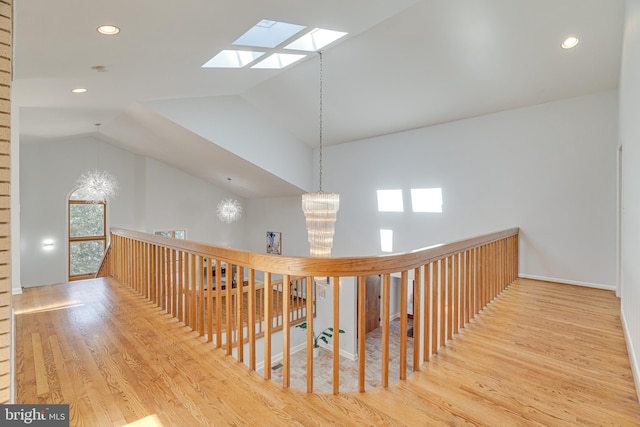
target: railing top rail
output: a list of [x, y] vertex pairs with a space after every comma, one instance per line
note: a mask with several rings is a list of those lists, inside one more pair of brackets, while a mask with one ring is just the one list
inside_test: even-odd
[[391, 273], [413, 269], [434, 261], [518, 234], [519, 228], [515, 227], [505, 230], [444, 244], [439, 244], [405, 253], [375, 256], [318, 258], [264, 254], [222, 247], [193, 241], [176, 239], [120, 228], [112, 228], [110, 233], [117, 235], [168, 248], [192, 253], [229, 263], [271, 273], [304, 276], [362, 276]]

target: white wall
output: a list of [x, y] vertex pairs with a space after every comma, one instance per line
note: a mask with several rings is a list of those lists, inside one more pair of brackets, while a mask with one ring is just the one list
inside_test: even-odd
[[289, 256], [309, 256], [309, 246], [307, 242], [307, 235], [304, 215], [301, 206], [301, 195], [300, 197], [266, 198], [248, 200], [246, 228], [246, 237], [248, 250], [260, 253], [266, 253], [266, 231], [282, 232], [282, 254]]
[[623, 54], [620, 83], [620, 141], [623, 147], [622, 176], [623, 189], [622, 244], [622, 277], [621, 290], [622, 318], [636, 384], [636, 389], [640, 391], [640, 264], [640, 200], [640, 123], [638, 119], [640, 115], [640, 0], [626, 0], [626, 20], [623, 45]]
[[[442, 242], [447, 242], [516, 226], [521, 227], [520, 273], [527, 276], [614, 289], [616, 280], [616, 156], [618, 141], [617, 92], [609, 91], [603, 93], [499, 113], [471, 119], [324, 148], [324, 190], [338, 192], [341, 198], [333, 250], [333, 256], [380, 255], [379, 228], [394, 229], [394, 252], [407, 251]], [[249, 249], [264, 252], [264, 232], [268, 229], [283, 232], [284, 250], [287, 255], [307, 255], [308, 247], [299, 198], [250, 200]], [[442, 187], [444, 203], [442, 214], [410, 214], [409, 189], [415, 187]], [[376, 189], [404, 188], [405, 213], [377, 213]], [[317, 325], [331, 324], [330, 313], [318, 311]], [[349, 330], [343, 342], [350, 351], [354, 342]], [[341, 308], [355, 307], [355, 291], [353, 301], [343, 300]], [[356, 284], [345, 279], [342, 292]], [[345, 318], [345, 329], [356, 328]]]
[[[133, 190], [133, 174], [135, 158], [133, 154], [100, 142], [91, 136], [85, 136], [70, 140], [20, 144], [20, 185], [21, 225], [20, 242], [21, 286], [25, 287], [65, 282], [67, 278], [67, 197], [74, 188], [77, 178], [85, 171], [98, 168], [108, 170], [119, 180], [120, 188], [117, 200], [108, 204], [107, 217], [108, 225], [112, 224], [132, 228], [134, 213], [130, 207], [134, 205], [136, 195]], [[43, 239], [53, 239], [54, 245], [52, 250], [44, 251], [42, 245]]]
[[199, 135], [234, 154], [243, 158], [300, 188], [311, 188], [311, 175], [308, 168], [312, 155], [312, 150], [286, 132], [269, 121], [252, 106], [239, 96], [221, 96], [196, 98], [151, 101], [144, 104], [145, 106], [194, 133]]
[[[616, 214], [617, 93], [612, 91], [603, 93], [499, 113], [480, 117], [326, 148], [324, 155], [324, 190], [340, 192], [341, 200], [334, 243], [334, 256], [380, 254], [379, 228], [388, 228], [394, 230], [394, 252], [401, 252], [517, 226], [522, 227], [520, 272], [526, 275], [615, 288]], [[443, 192], [443, 213], [411, 213], [410, 188], [441, 187]], [[377, 189], [404, 189], [405, 213], [377, 213]]]
[[[86, 170], [98, 168], [108, 170], [119, 180], [120, 188], [118, 195], [108, 203], [107, 212], [108, 227], [114, 226], [150, 232], [160, 229], [187, 228], [189, 239], [225, 246], [244, 248], [244, 219], [231, 225], [220, 222], [216, 216], [216, 204], [224, 197], [230, 195], [246, 205], [245, 201], [226, 191], [157, 161], [133, 154], [97, 140], [90, 135], [69, 140], [37, 142], [21, 144], [20, 167], [20, 240], [21, 286], [26, 287], [65, 282], [67, 278], [67, 197], [74, 187], [77, 179]], [[48, 238], [54, 239], [54, 250], [42, 251], [42, 241]]]
[[231, 224], [224, 223], [219, 220], [216, 213], [217, 204], [224, 198], [231, 197], [238, 200], [246, 211], [247, 202], [226, 190], [218, 188], [204, 181], [155, 160], [146, 158], [146, 162], [145, 227], [141, 230], [151, 233], [157, 230], [172, 229], [187, 229], [187, 239], [238, 249], [246, 249], [244, 238], [244, 229], [246, 222], [246, 215], [241, 216], [239, 220]]
[[[380, 255], [379, 228], [394, 229], [394, 252], [401, 252], [517, 226], [521, 227], [521, 250], [520, 273], [527, 276], [614, 289], [616, 281], [616, 161], [618, 142], [618, 98], [616, 90], [555, 102], [344, 144], [324, 147], [324, 190], [339, 192], [341, 198], [333, 250], [333, 256]], [[300, 198], [248, 199], [246, 246], [252, 251], [264, 252], [266, 230], [283, 232], [283, 254], [307, 256], [308, 246]], [[443, 189], [444, 213], [410, 213], [409, 189], [416, 187], [439, 187]], [[404, 189], [405, 213], [377, 213], [376, 189]]]

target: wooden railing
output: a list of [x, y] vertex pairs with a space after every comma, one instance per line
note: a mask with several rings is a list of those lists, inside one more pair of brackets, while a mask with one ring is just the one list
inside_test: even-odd
[[[462, 328], [518, 276], [518, 227], [452, 243], [438, 245], [408, 253], [374, 257], [312, 258], [282, 256], [248, 252], [121, 229], [112, 229], [109, 249], [98, 272], [98, 276], [111, 276], [136, 291], [219, 348], [223, 348], [244, 364], [246, 344], [250, 369], [256, 370], [258, 342], [264, 347], [263, 373], [266, 380], [271, 378], [273, 335], [281, 330], [283, 387], [290, 387], [291, 328], [296, 323], [306, 320], [306, 383], [308, 392], [313, 392], [313, 326], [316, 304], [316, 284], [314, 278], [329, 277], [333, 310], [332, 328], [341, 329], [340, 304], [353, 304], [357, 314], [357, 337], [365, 337], [365, 300], [367, 276], [378, 275], [382, 277], [381, 317], [382, 347], [381, 385], [389, 385], [391, 278], [399, 277], [399, 311], [400, 335], [399, 380], [406, 379], [408, 362], [411, 370], [416, 371], [443, 347]], [[333, 335], [333, 394], [340, 392], [340, 334]], [[365, 339], [358, 339], [358, 390], [365, 391], [366, 360]], [[408, 297], [410, 285], [412, 289], [413, 360], [407, 361]], [[356, 301], [340, 301], [340, 282], [351, 283], [358, 288]]]

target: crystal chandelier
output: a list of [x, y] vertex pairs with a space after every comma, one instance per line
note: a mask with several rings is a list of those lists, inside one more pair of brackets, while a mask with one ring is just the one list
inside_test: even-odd
[[119, 187], [118, 182], [109, 172], [105, 171], [94, 170], [83, 173], [77, 180], [78, 193], [82, 199], [95, 202], [106, 202], [117, 194], [118, 188]]
[[[226, 223], [230, 223], [234, 222], [239, 219], [242, 213], [242, 207], [238, 201], [230, 198], [226, 198], [219, 202], [217, 206], [217, 215], [220, 220]], [[230, 184], [231, 178], [227, 178]]]
[[[119, 187], [117, 179], [107, 171], [101, 171], [97, 170], [88, 171], [82, 174], [78, 179], [76, 183], [78, 193], [83, 200], [95, 202], [106, 202], [117, 195]], [[100, 155], [100, 142], [98, 139], [97, 158], [97, 163], [99, 167]], [[96, 123], [96, 134], [100, 133], [98, 130], [101, 123]]]
[[[319, 192], [302, 194], [302, 207], [306, 220], [306, 225], [308, 233], [308, 239], [310, 246], [310, 255], [313, 257], [330, 257], [335, 229], [336, 214], [339, 208], [339, 195], [335, 193], [326, 193], [322, 191], [323, 129], [323, 66], [322, 51], [319, 51], [320, 71], [320, 87], [319, 142]], [[316, 284], [321, 284], [326, 287], [326, 278], [315, 278]]]

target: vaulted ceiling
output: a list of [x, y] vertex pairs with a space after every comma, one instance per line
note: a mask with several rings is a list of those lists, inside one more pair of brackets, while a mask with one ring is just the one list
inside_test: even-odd
[[[205, 69], [200, 66], [263, 18], [348, 32], [348, 36], [327, 48], [324, 54], [324, 143], [336, 144], [617, 88], [619, 76], [624, 0], [325, 0], [317, 2], [282, 0], [108, 0], [15, 1], [13, 101], [17, 109], [20, 140], [25, 142], [66, 138], [95, 132], [95, 123], [101, 123], [101, 139], [192, 172], [207, 168], [217, 161], [217, 174], [199, 174], [217, 185], [223, 185], [230, 174], [241, 177], [236, 191], [246, 197], [291, 195], [302, 191], [299, 185], [261, 167], [233, 150], [233, 141], [211, 141], [199, 131], [179, 126], [144, 106], [161, 101], [196, 98], [240, 99], [275, 128], [286, 134], [309, 151], [318, 144], [318, 58], [316, 54], [282, 70], [230, 69]], [[95, 30], [104, 23], [120, 26], [120, 34], [106, 38]], [[574, 49], [564, 50], [559, 45], [568, 34], [578, 36], [581, 42]], [[87, 87], [85, 94], [70, 93], [74, 87]], [[105, 72], [95, 71], [99, 65], [109, 69]], [[216, 117], [211, 118], [210, 126], [216, 127]]]

